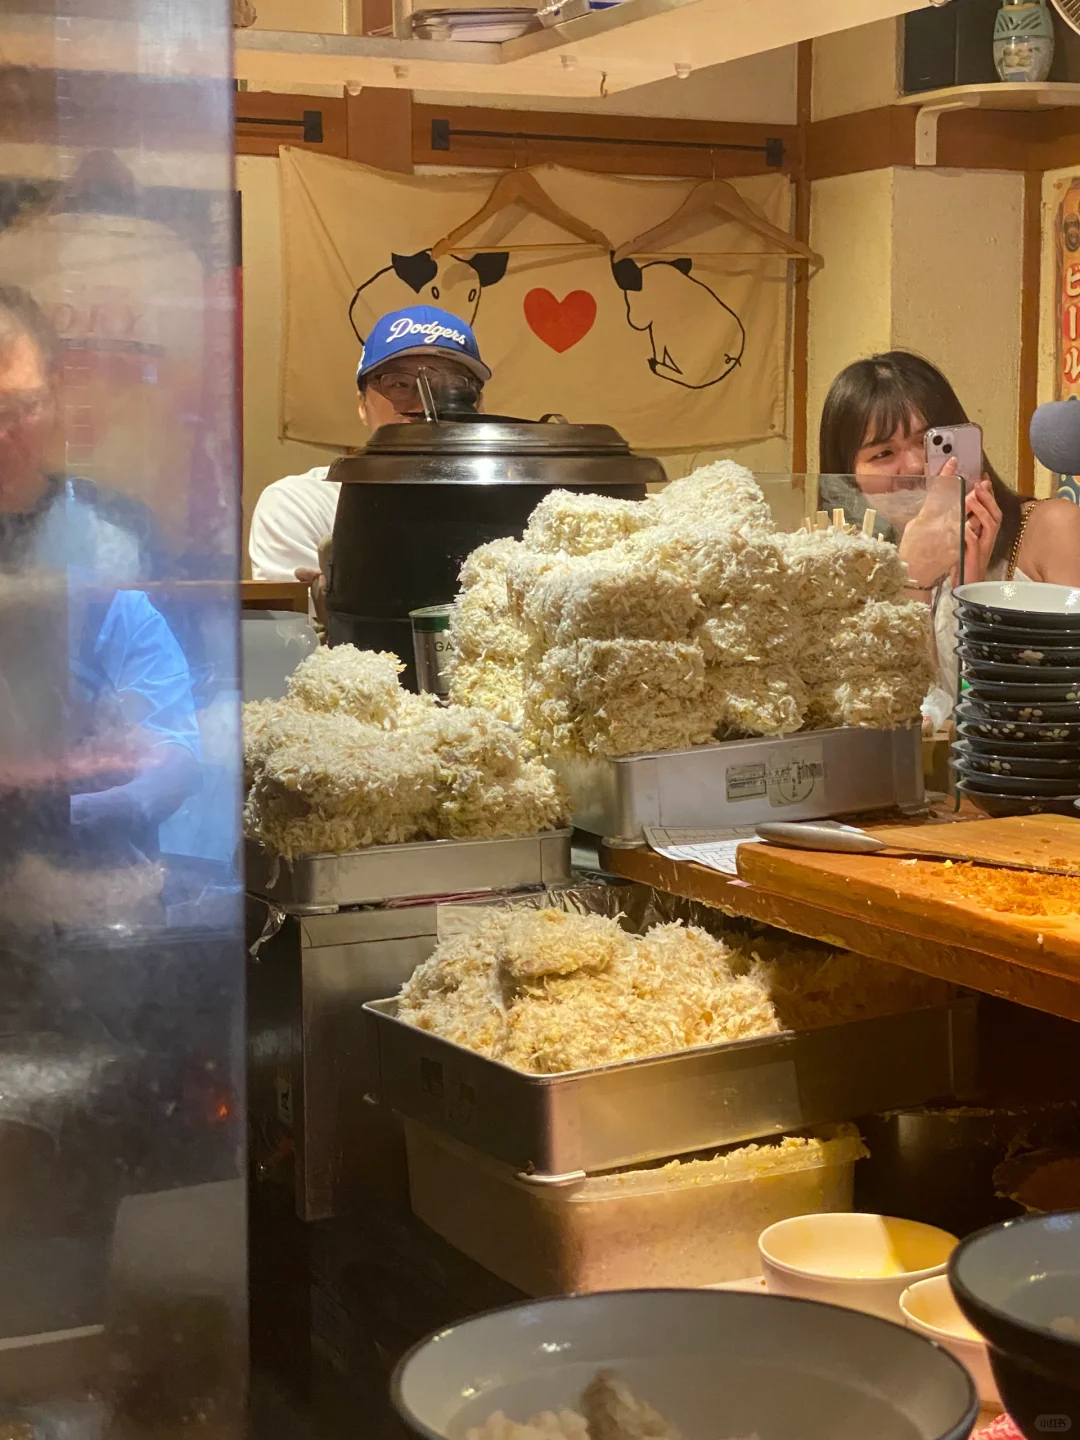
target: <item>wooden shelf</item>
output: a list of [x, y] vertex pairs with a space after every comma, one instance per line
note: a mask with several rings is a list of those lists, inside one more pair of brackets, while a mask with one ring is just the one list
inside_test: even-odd
[[246, 580], [241, 582], [241, 601], [243, 610], [274, 609], [306, 613], [308, 608], [308, 587], [300, 582], [282, 582]]
[[904, 106], [917, 107], [915, 146], [915, 161], [917, 166], [934, 166], [937, 162], [937, 140], [938, 124], [942, 115], [960, 110], [981, 109], [996, 111], [1032, 111], [1067, 108], [1080, 106], [1080, 84], [1055, 82], [1001, 82], [984, 84], [959, 86], [901, 96], [897, 103]]
[[[624, 850], [601, 849], [601, 864], [613, 874], [740, 916], [902, 966], [1067, 1019], [1080, 1021], [1080, 925], [1069, 935], [1047, 920], [1044, 935], [1034, 920], [1024, 933], [996, 934], [993, 918], [974, 907], [925, 902], [915, 910], [899, 898], [905, 862], [878, 856], [830, 856], [755, 846], [755, 877], [749, 884], [686, 861], [673, 861], [647, 848]], [[838, 874], [838, 863], [859, 883], [848, 886]]]
[[910, 8], [910, 0], [700, 0], [626, 0], [622, 5], [497, 45], [248, 29], [235, 32], [235, 76], [264, 89], [300, 85], [367, 86], [506, 96], [599, 97], [792, 44], [832, 32], [895, 17]]

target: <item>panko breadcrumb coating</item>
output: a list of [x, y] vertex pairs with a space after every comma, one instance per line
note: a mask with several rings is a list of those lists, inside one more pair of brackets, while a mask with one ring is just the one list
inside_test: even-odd
[[471, 552], [463, 564], [459, 574], [459, 584], [463, 591], [496, 577], [501, 578], [505, 575], [507, 563], [522, 549], [521, 544], [510, 537], [482, 544]]
[[554, 491], [537, 506], [521, 544], [506, 540], [482, 547], [466, 562], [454, 631], [459, 653], [450, 692], [455, 703], [478, 704], [517, 724], [540, 753], [558, 760], [676, 749], [736, 736], [787, 735], [802, 729], [852, 725], [885, 728], [915, 722], [935, 674], [926, 607], [908, 602], [907, 571], [895, 548], [883, 541], [838, 529], [778, 533], [761, 490], [748, 470], [727, 460], [702, 468], [641, 503]]
[[773, 529], [771, 513], [762, 491], [749, 470], [730, 460], [723, 460], [702, 467], [683, 478], [672, 482], [647, 502], [662, 522], [680, 524], [687, 521], [722, 525], [733, 530]]
[[391, 653], [360, 650], [350, 645], [331, 647], [322, 646], [302, 661], [288, 681], [288, 699], [308, 711], [342, 712], [363, 723], [389, 728], [394, 724], [404, 696], [397, 677], [405, 668], [397, 656]]
[[[439, 706], [431, 696], [415, 696], [401, 690], [394, 675], [396, 697], [384, 691], [367, 712], [381, 716], [379, 723], [363, 724], [343, 705], [311, 710], [302, 708], [300, 697], [335, 695], [360, 708], [358, 676], [386, 675], [386, 657], [339, 646], [319, 653], [326, 656], [285, 702], [257, 702], [245, 707], [245, 769], [250, 787], [245, 812], [245, 832], [282, 856], [353, 850], [371, 845], [440, 838], [492, 838], [535, 833], [564, 825], [570, 812], [564, 788], [548, 769], [526, 755], [517, 731], [485, 710]], [[366, 666], [364, 656], [380, 663]]]
[[714, 726], [704, 699], [704, 665], [698, 645], [640, 640], [580, 640], [571, 645], [548, 650], [538, 662], [525, 688], [525, 731], [539, 753], [575, 753], [613, 755], [679, 748], [708, 741]]
[[538, 578], [523, 603], [523, 620], [530, 640], [544, 649], [586, 639], [661, 640], [686, 639], [701, 607], [695, 592], [677, 575], [643, 559], [610, 552], [601, 556], [568, 557], [566, 561]]
[[511, 605], [507, 568], [521, 557], [524, 548], [511, 538], [482, 545], [467, 558], [460, 573], [461, 592], [451, 614], [450, 630], [453, 647], [449, 665], [449, 697], [452, 704], [483, 708], [509, 724], [520, 725], [523, 717], [523, 660], [529, 644], [516, 609]]
[[[513, 911], [494, 911], [481, 918], [474, 931], [441, 943], [401, 990], [399, 1018], [529, 1073], [559, 1073], [776, 1032], [780, 1025], [763, 985], [748, 973], [737, 977], [730, 967], [728, 947], [699, 930], [675, 925], [657, 927], [644, 936], [628, 935], [611, 919], [552, 911], [553, 918], [531, 932]], [[528, 934], [539, 934], [538, 974], [527, 975]]]
[[504, 663], [464, 660], [458, 655], [450, 673], [449, 698], [452, 706], [469, 706], [483, 709], [500, 719], [517, 727], [522, 725], [524, 713], [524, 671], [522, 662]]
[[525, 633], [510, 612], [505, 579], [504, 575], [480, 580], [459, 596], [451, 613], [450, 628], [455, 661], [476, 662], [491, 662], [499, 666], [512, 665], [523, 659], [528, 643]]
[[463, 1440], [591, 1440], [585, 1418], [569, 1409], [557, 1412], [543, 1412], [533, 1417], [525, 1424], [508, 1419], [502, 1411], [495, 1411], [481, 1426], [468, 1429]]
[[511, 908], [480, 913], [468, 930], [443, 940], [401, 990], [398, 1018], [527, 1073], [553, 1074], [663, 1055], [695, 1046], [729, 1043], [785, 1030], [808, 1029], [943, 1003], [951, 992], [946, 984], [887, 964], [798, 942], [776, 932], [753, 938], [739, 934], [730, 944], [694, 926], [662, 924], [639, 936], [624, 932], [615, 920], [557, 910], [526, 911]]
[[682, 1440], [679, 1432], [645, 1401], [639, 1399], [612, 1372], [599, 1372], [581, 1398], [591, 1440]]
[[585, 555], [605, 550], [654, 521], [644, 502], [629, 501], [593, 494], [555, 490], [544, 497], [533, 511], [523, 536], [525, 550], [543, 554]]
[[731, 603], [741, 608], [773, 603], [782, 595], [786, 567], [784, 555], [777, 536], [763, 531], [741, 533], [716, 523], [697, 522], [690, 516], [682, 523], [664, 524], [640, 534], [622, 548], [627, 552], [668, 569], [691, 586], [706, 607]]
[[484, 838], [535, 833], [554, 828], [565, 822], [569, 805], [563, 787], [548, 768], [523, 756], [520, 739], [512, 727], [481, 710], [453, 707], [437, 711], [423, 733], [438, 764], [436, 835], [452, 838]]
[[351, 851], [372, 845], [399, 843], [433, 832], [439, 767], [431, 748], [416, 742], [417, 731], [389, 732], [357, 725], [353, 734], [322, 735], [317, 742], [294, 742], [273, 750], [257, 772], [245, 808], [245, 832], [288, 860], [299, 854]]
[[888, 601], [899, 604], [906, 600], [907, 567], [895, 547], [881, 540], [836, 529], [803, 531], [777, 536], [786, 561], [788, 599], [792, 611], [797, 614], [812, 615], [825, 610], [851, 613], [870, 601]]
[[706, 665], [776, 664], [793, 666], [799, 657], [798, 637], [783, 601], [764, 600], [756, 606], [742, 606], [731, 603], [709, 607], [704, 610], [693, 636], [701, 646]]
[[866, 672], [809, 687], [808, 718], [815, 729], [843, 726], [874, 728], [891, 728], [909, 723], [918, 713], [927, 691], [924, 668], [920, 667], [914, 671], [892, 672]]
[[581, 1400], [584, 1417], [573, 1411], [545, 1412], [522, 1424], [510, 1421], [501, 1410], [490, 1416], [483, 1426], [466, 1431], [464, 1440], [682, 1440], [679, 1432], [645, 1401], [638, 1399], [622, 1381], [611, 1372], [600, 1371], [587, 1388]]
[[765, 986], [776, 1008], [783, 1030], [803, 1030], [888, 1015], [947, 1002], [952, 992], [947, 983], [889, 963], [869, 959], [850, 952], [812, 948], [777, 930], [741, 945], [732, 966], [738, 974], [745, 970]]
[[794, 667], [771, 663], [707, 667], [705, 672], [706, 702], [715, 727], [721, 735], [732, 737], [787, 735], [797, 732], [803, 726], [808, 704], [807, 690]]

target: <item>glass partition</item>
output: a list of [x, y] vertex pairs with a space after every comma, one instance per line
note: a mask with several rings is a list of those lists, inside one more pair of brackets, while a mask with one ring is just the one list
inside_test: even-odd
[[246, 1396], [244, 1133], [241, 896], [236, 863], [239, 817], [238, 538], [230, 20], [227, 0], [10, 0], [0, 10], [0, 813], [0, 1412], [22, 1435], [96, 1437], [211, 1427], [215, 1434], [239, 1433]]

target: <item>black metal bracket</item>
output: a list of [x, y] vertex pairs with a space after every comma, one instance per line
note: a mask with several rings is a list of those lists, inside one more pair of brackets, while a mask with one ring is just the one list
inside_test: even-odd
[[304, 110], [301, 118], [245, 117], [237, 114], [235, 124], [240, 125], [258, 125], [291, 128], [302, 128], [304, 142], [310, 144], [322, 144], [324, 137], [322, 112], [318, 110]]
[[761, 145], [715, 142], [668, 141], [648, 138], [631, 138], [590, 135], [573, 135], [453, 128], [448, 119], [432, 119], [430, 144], [433, 151], [450, 152], [453, 138], [504, 139], [510, 141], [648, 147], [709, 152], [738, 152], [763, 154], [769, 168], [779, 168], [783, 165], [785, 153], [784, 140], [778, 137], [770, 137]]

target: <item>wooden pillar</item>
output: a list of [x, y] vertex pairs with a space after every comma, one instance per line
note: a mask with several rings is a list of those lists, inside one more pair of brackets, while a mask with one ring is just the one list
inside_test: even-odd
[[364, 86], [355, 96], [346, 92], [346, 110], [347, 158], [384, 170], [413, 173], [413, 148], [412, 91]]
[[[410, 174], [413, 170], [413, 137], [412, 94], [411, 90], [365, 87], [354, 95], [346, 92], [347, 158], [384, 170]], [[389, 33], [393, 20], [393, 0], [347, 0], [347, 28], [364, 34]]]

